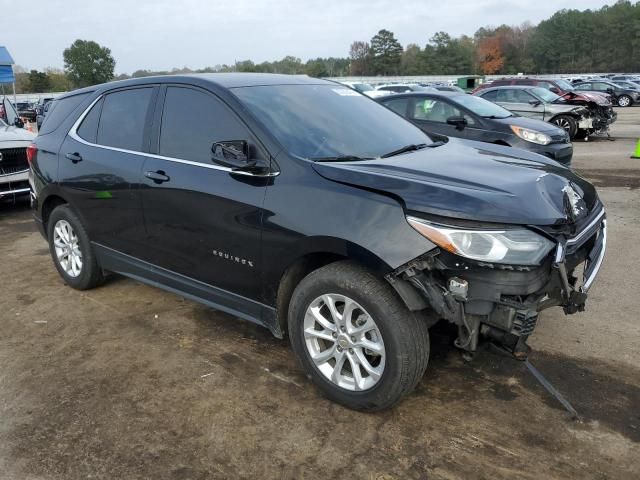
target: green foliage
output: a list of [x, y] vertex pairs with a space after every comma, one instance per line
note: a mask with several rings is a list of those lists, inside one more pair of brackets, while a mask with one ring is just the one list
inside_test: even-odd
[[390, 75], [399, 74], [403, 50], [402, 46], [396, 39], [393, 33], [387, 30], [382, 29], [371, 39], [370, 46], [372, 65], [374, 72], [381, 75]]
[[30, 91], [36, 93], [40, 93], [49, 91], [50, 87], [50, 80], [48, 76], [45, 72], [40, 72], [36, 70], [31, 70], [28, 75], [28, 82]]
[[473, 40], [468, 37], [464, 36], [457, 38], [452, 38], [445, 32], [437, 32], [429, 41], [424, 50], [422, 55], [425, 74], [438, 74], [442, 75], [463, 74], [473, 73], [474, 45]]
[[533, 34], [529, 46], [529, 51], [536, 69], [541, 72], [585, 72], [612, 71], [631, 72], [640, 71], [640, 2], [633, 4], [628, 1], [619, 1], [611, 6], [607, 6], [595, 11], [562, 10], [540, 23]]
[[111, 54], [110, 49], [101, 46], [96, 42], [77, 39], [69, 48], [64, 50], [63, 54], [65, 70], [75, 87], [80, 87], [102, 83], [112, 80], [114, 75], [115, 61]]

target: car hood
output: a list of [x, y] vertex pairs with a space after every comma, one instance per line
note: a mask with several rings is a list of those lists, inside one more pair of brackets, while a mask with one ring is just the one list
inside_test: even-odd
[[565, 208], [564, 188], [570, 185], [584, 199], [587, 208], [585, 214], [592, 209], [598, 198], [594, 187], [572, 171], [545, 157], [519, 149], [452, 138], [445, 145], [421, 150], [388, 158], [354, 162], [313, 163], [314, 170], [327, 179], [393, 196], [401, 201], [407, 211], [476, 221], [528, 225], [552, 225], [571, 223]]
[[0, 142], [7, 141], [29, 141], [33, 140], [36, 136], [35, 134], [24, 129], [13, 126], [7, 126], [3, 127], [0, 127]]
[[577, 91], [570, 91], [572, 92], [567, 92], [563, 95], [561, 97], [569, 103], [580, 104], [580, 102], [589, 103], [587, 102], [592, 102], [600, 106], [611, 106], [610, 95], [597, 92]]

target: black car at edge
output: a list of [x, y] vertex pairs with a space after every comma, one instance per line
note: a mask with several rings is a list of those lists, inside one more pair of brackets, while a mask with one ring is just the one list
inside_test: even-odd
[[606, 241], [605, 211], [592, 185], [555, 161], [518, 149], [452, 138], [445, 144], [431, 141], [420, 129], [366, 96], [332, 82], [300, 76], [253, 74], [207, 74], [134, 79], [81, 89], [56, 99], [34, 144], [28, 150], [34, 217], [49, 246], [56, 269], [68, 285], [80, 290], [99, 286], [108, 272], [122, 274], [267, 327], [277, 338], [287, 334], [303, 368], [328, 397], [352, 408], [367, 410], [388, 408], [413, 389], [426, 369], [429, 353], [429, 327], [442, 318], [458, 327], [457, 347], [471, 354], [486, 337], [524, 358], [541, 309], [560, 305], [568, 315], [584, 309], [588, 292], [602, 263]]
[[566, 165], [570, 164], [573, 153], [573, 148], [568, 135], [564, 129], [543, 121], [519, 116], [485, 99], [463, 93], [444, 92], [438, 93], [429, 93], [415, 92], [379, 98], [376, 100], [410, 121], [427, 133], [433, 139], [442, 139], [442, 137], [454, 137], [520, 148], [543, 155]]

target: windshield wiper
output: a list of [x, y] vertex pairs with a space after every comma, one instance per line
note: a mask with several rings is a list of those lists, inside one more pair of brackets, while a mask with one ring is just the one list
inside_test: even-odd
[[383, 155], [379, 158], [387, 158], [398, 155], [404, 153], [419, 150], [428, 147], [434, 147], [443, 144], [442, 142], [435, 142], [428, 145], [423, 143], [421, 144], [411, 144]]
[[371, 160], [374, 158], [365, 157], [361, 157], [353, 155], [338, 155], [340, 156], [326, 157], [320, 157], [312, 158], [311, 160], [319, 162], [337, 162], [358, 161]]

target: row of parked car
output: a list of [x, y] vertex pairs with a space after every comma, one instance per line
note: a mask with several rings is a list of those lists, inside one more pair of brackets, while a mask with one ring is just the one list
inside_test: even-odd
[[454, 137], [521, 148], [544, 155], [566, 165], [570, 165], [573, 152], [572, 141], [577, 138], [588, 140], [591, 135], [608, 135], [610, 126], [618, 117], [612, 106], [628, 107], [640, 101], [640, 80], [631, 75], [623, 78], [594, 78], [571, 82], [567, 80], [523, 77], [499, 79], [482, 84], [468, 95], [460, 87], [443, 84], [383, 84], [376, 87], [360, 82], [342, 82], [348, 86], [375, 99], [412, 122], [434, 139], [445, 141], [450, 137]]
[[38, 128], [40, 128], [53, 99], [52, 97], [44, 97], [35, 102], [17, 102], [15, 107], [20, 118], [29, 122], [35, 122]]

